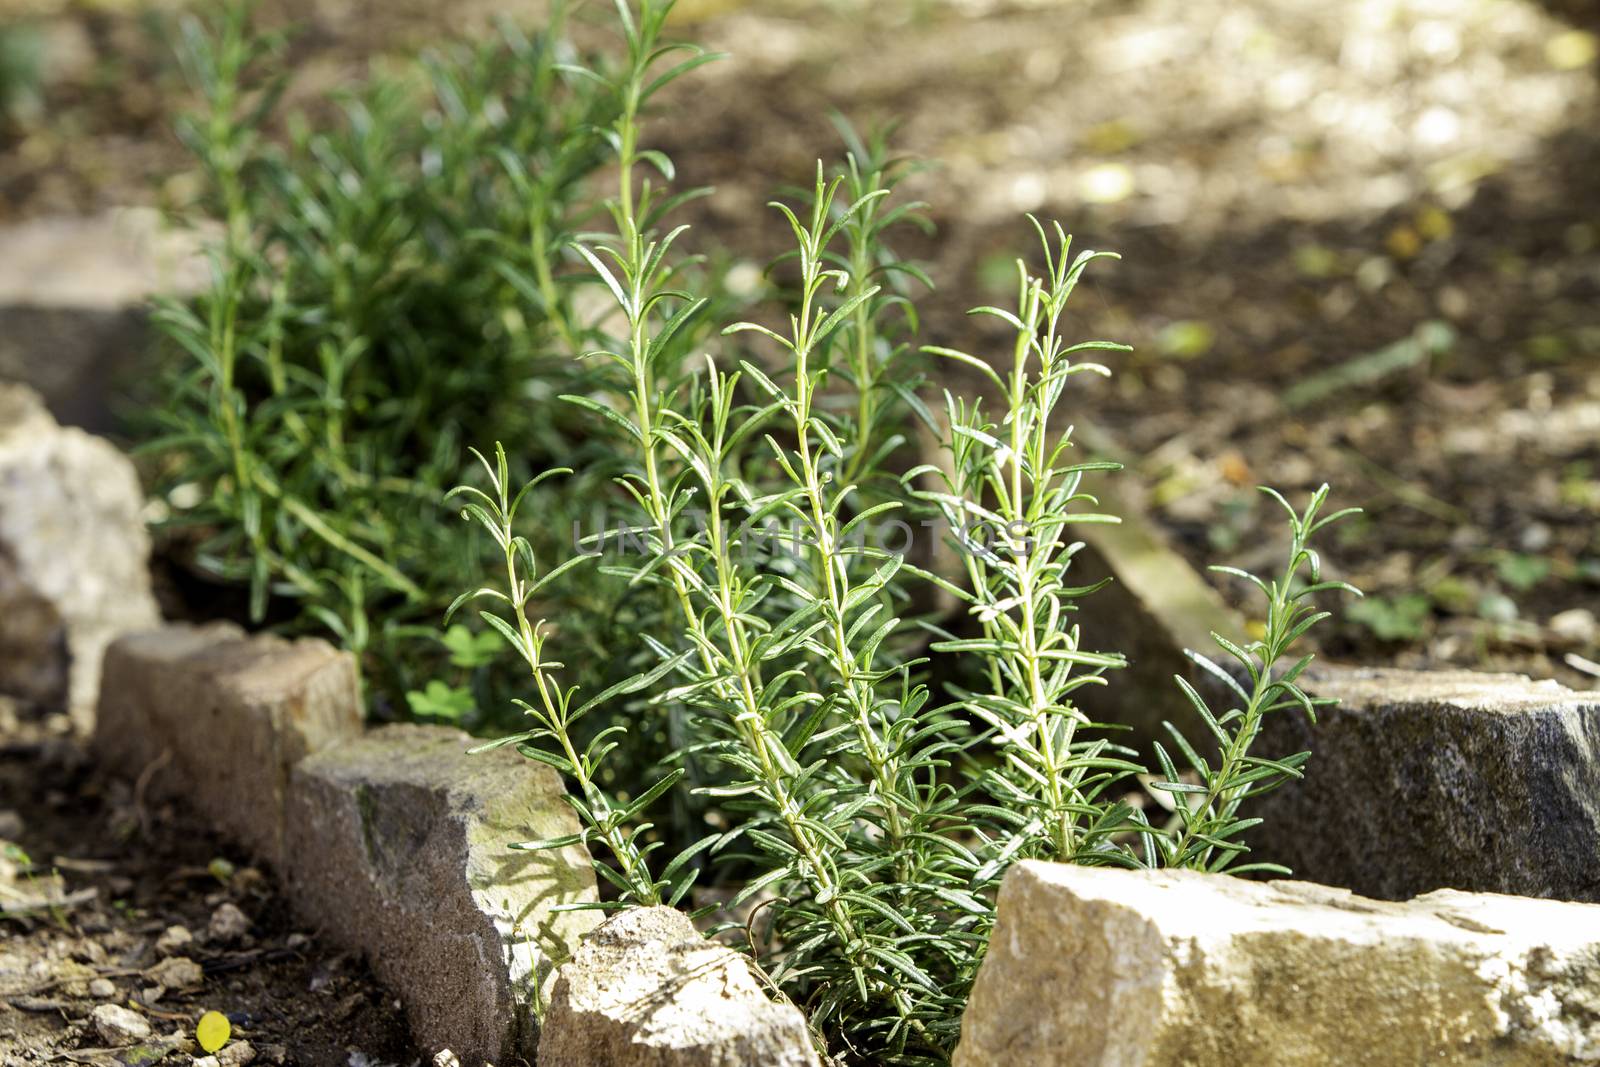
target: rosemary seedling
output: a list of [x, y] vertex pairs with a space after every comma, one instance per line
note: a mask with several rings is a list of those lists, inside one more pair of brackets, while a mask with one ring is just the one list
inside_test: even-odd
[[[1310, 543], [1317, 532], [1360, 509], [1350, 508], [1320, 516], [1330, 488], [1324, 483], [1299, 513], [1276, 491], [1262, 489], [1287, 511], [1291, 533], [1289, 559], [1282, 576], [1269, 582], [1233, 567], [1211, 568], [1245, 580], [1259, 590], [1267, 603], [1263, 636], [1242, 646], [1217, 633], [1212, 637], [1238, 667], [1233, 673], [1195, 651], [1189, 654], [1238, 703], [1218, 716], [1197, 689], [1180, 677], [1177, 681], [1217, 744], [1220, 758], [1214, 762], [1203, 755], [1169, 722], [1165, 729], [1199, 781], [1183, 782], [1171, 757], [1159, 743], [1155, 751], [1165, 778], [1151, 786], [1176, 797], [1177, 833], [1146, 838], [1161, 865], [1213, 871], [1292, 873], [1276, 864], [1233, 864], [1248, 849], [1240, 836], [1262, 820], [1240, 817], [1239, 808], [1246, 801], [1299, 778], [1311, 753], [1304, 751], [1273, 759], [1250, 752], [1266, 714], [1301, 709], [1314, 723], [1316, 708], [1334, 701], [1308, 696], [1296, 682], [1312, 661], [1311, 655], [1299, 655], [1281, 672], [1278, 665], [1289, 657], [1298, 639], [1331, 613], [1315, 609], [1313, 597], [1329, 590], [1361, 595], [1349, 582], [1322, 579], [1320, 558]], [[1241, 686], [1239, 671], [1249, 684]]]
[[1016, 310], [984, 306], [973, 313], [998, 318], [1015, 331], [1010, 363], [1003, 374], [972, 355], [936, 346], [929, 351], [980, 370], [1005, 398], [1005, 409], [998, 425], [986, 420], [981, 405], [946, 397], [953, 463], [948, 474], [931, 465], [913, 473], [937, 476], [944, 488], [922, 494], [937, 505], [958, 537], [970, 587], [962, 592], [983, 636], [937, 642], [933, 650], [978, 657], [988, 690], [966, 694], [962, 704], [983, 726], [1004, 762], [982, 773], [982, 789], [999, 803], [988, 812], [1005, 823], [1001, 857], [1101, 861], [1121, 855], [1106, 846], [1111, 836], [1125, 831], [1129, 809], [1100, 800], [1109, 786], [1140, 768], [1119, 755], [1106, 736], [1083, 741], [1082, 728], [1090, 724], [1071, 697], [1083, 685], [1104, 684], [1104, 672], [1125, 666], [1122, 655], [1084, 648], [1074, 617], [1078, 600], [1095, 590], [1072, 585], [1070, 567], [1081, 543], [1067, 541], [1068, 525], [1116, 520], [1079, 507], [1094, 500], [1081, 490], [1084, 473], [1116, 467], [1102, 462], [1070, 462], [1071, 431], [1056, 432], [1056, 411], [1073, 376], [1110, 373], [1102, 364], [1081, 359], [1083, 352], [1126, 351], [1128, 346], [1100, 340], [1066, 344], [1061, 331], [1066, 304], [1088, 265], [1106, 253], [1084, 252], [1071, 258], [1069, 240], [1057, 225], [1053, 239], [1034, 221], [1046, 261], [1043, 275], [1035, 278], [1020, 261]]

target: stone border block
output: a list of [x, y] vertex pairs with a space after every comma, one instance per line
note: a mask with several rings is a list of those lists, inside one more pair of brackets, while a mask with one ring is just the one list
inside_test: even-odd
[[1311, 750], [1304, 777], [1252, 802], [1248, 814], [1266, 820], [1249, 834], [1251, 859], [1283, 863], [1297, 876], [1388, 900], [1443, 888], [1600, 902], [1600, 694], [1582, 693], [1515, 675], [1449, 671], [1316, 667], [1304, 679], [1311, 694], [1340, 699], [1340, 705], [1321, 710], [1315, 726], [1294, 710], [1269, 716], [1253, 750], [1266, 757]]
[[1141, 1064], [1175, 1067], [1323, 1067], [1328, 1064], [1540, 1067], [1600, 1059], [1600, 1022], [1594, 977], [1600, 973], [1600, 906], [1443, 890], [1405, 903], [1369, 900], [1325, 886], [1285, 881], [1265, 883], [1194, 872], [1079, 867], [1030, 861], [1016, 865], [1003, 880], [993, 938], [967, 1008], [954, 1067], [1023, 1063], [1031, 1067], [1119, 1067]]
[[457, 731], [430, 726], [390, 725], [310, 756], [295, 768], [289, 792], [286, 868], [291, 895], [302, 913], [322, 926], [323, 934], [368, 956], [376, 975], [399, 994], [418, 1043], [431, 1050], [450, 1048], [466, 1063], [506, 1063], [534, 1057], [537, 1007], [554, 980], [554, 969], [601, 918], [597, 910], [555, 911], [557, 905], [593, 902], [598, 896], [589, 856], [580, 845], [553, 852], [514, 851], [515, 843], [575, 834], [580, 829], [556, 772], [504, 748], [468, 756], [473, 739]]
[[292, 641], [266, 636], [249, 637], [230, 624], [175, 625], [122, 637], [108, 649], [93, 747], [101, 763], [135, 779], [148, 771], [152, 787], [182, 796], [224, 832], [276, 868], [284, 862], [284, 815], [291, 767], [311, 753], [361, 732], [361, 697], [354, 657], [314, 638]]
[[745, 959], [727, 947], [706, 940], [684, 914], [665, 906], [621, 911], [587, 937], [573, 960], [560, 969], [538, 1054], [539, 1067], [820, 1067], [803, 1016], [792, 1004], [775, 1002], [767, 996]]

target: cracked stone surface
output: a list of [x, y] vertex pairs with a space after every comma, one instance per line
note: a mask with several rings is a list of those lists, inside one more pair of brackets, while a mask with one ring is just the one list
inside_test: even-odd
[[1600, 906], [1445, 890], [1404, 902], [1369, 900], [1335, 888], [1290, 881], [1264, 883], [1194, 872], [1121, 870], [1025, 862], [1009, 871], [1000, 894], [997, 926], [965, 1016], [955, 1067], [1012, 1063], [1040, 1067], [1153, 1067], [1157, 1065], [1296, 1067], [1337, 1063], [1357, 1067], [1431, 1063], [1527, 1067], [1600, 1061]]
[[341, 943], [368, 956], [375, 973], [399, 994], [418, 1046], [451, 1049], [467, 1064], [531, 1061], [537, 1037], [533, 1009], [554, 982], [554, 969], [600, 919], [594, 910], [555, 912], [554, 907], [598, 899], [589, 855], [578, 844], [555, 851], [513, 851], [515, 843], [565, 836], [579, 831], [558, 774], [505, 748], [468, 756], [473, 739], [458, 731], [433, 726], [389, 725], [312, 755], [295, 767], [290, 786], [286, 864], [290, 888], [300, 910]]
[[623, 911], [595, 930], [558, 974], [537, 1060], [545, 1067], [820, 1067], [802, 1016], [795, 1007], [770, 1000], [744, 960], [732, 950], [705, 940], [685, 915], [671, 908], [659, 907]]

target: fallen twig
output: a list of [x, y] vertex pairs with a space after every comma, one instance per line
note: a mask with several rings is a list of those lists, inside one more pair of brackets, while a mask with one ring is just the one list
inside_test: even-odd
[[[39, 985], [20, 990], [0, 991], [0, 999], [27, 996], [35, 996], [63, 985], [75, 982], [86, 982], [94, 979], [81, 975], [75, 976], [60, 976], [49, 980]], [[97, 968], [93, 978], [110, 978], [140, 976], [146, 973], [145, 969], [135, 968]]]
[[132, 801], [142, 834], [147, 839], [151, 832], [150, 820], [144, 801], [147, 790], [156, 773], [165, 767], [172, 759], [171, 749], [164, 749], [162, 753], [148, 764], [140, 773], [133, 788]]
[[116, 865], [113, 861], [56, 856], [51, 859], [51, 865], [62, 870], [91, 874], [100, 873], [107, 873], [116, 870]]
[[9, 900], [0, 900], [0, 914], [10, 915], [71, 908], [95, 899], [99, 892], [98, 888], [92, 887], [55, 897], [35, 897], [19, 896]]
[[1600, 678], [1600, 664], [1575, 653], [1568, 653], [1563, 657], [1566, 664], [1576, 670]]

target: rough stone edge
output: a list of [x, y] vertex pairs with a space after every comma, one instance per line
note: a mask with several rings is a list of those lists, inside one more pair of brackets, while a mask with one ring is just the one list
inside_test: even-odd
[[[388, 841], [382, 827], [367, 822], [361, 751], [405, 744], [412, 755], [449, 744], [462, 759], [474, 739], [448, 727], [386, 723], [323, 748], [295, 765], [286, 802], [289, 862], [283, 878], [299, 913], [343, 946], [367, 956], [375, 972], [405, 1003], [414, 1039], [432, 1051], [448, 1046], [465, 1064], [532, 1060], [540, 1036], [535, 1011], [555, 983], [557, 964], [549, 939], [575, 946], [580, 935], [600, 922], [597, 911], [543, 914], [537, 929], [524, 924], [528, 914], [508, 915], [507, 900], [495, 900], [482, 879], [505, 878], [484, 866], [496, 843], [567, 835], [579, 829], [572, 811], [558, 801], [564, 786], [554, 770], [500, 750], [484, 755], [525, 769], [552, 803], [527, 815], [545, 815], [544, 825], [510, 826], [501, 820], [517, 816], [491, 788], [494, 771], [487, 764], [446, 781], [443, 790], [417, 786], [402, 773], [381, 785], [428, 795], [422, 821], [407, 828], [417, 832], [416, 847], [438, 846], [434, 836], [451, 820], [472, 820], [466, 840], [469, 855], [413, 863], [374, 854]], [[428, 951], [450, 941], [472, 945], [481, 963], [497, 958], [486, 983], [463, 979], [451, 990], [477, 1007], [453, 1010], [438, 995], [410, 1004], [413, 992], [435, 983], [446, 963], [460, 963], [460, 957], [430, 958]], [[472, 908], [470, 923], [453, 929], [434, 924], [443, 908], [419, 907], [412, 878], [427, 881], [435, 869], [464, 874]], [[582, 845], [568, 845], [557, 853], [504, 850], [505, 863], [568, 868], [576, 900], [596, 898], [595, 881]], [[361, 855], [330, 862], [318, 848], [361, 849]], [[491, 1016], [504, 1020], [490, 1031], [465, 1025]], [[371, 945], [400, 945], [396, 951], [374, 953]], [[360, 920], [339, 923], [345, 911], [360, 912]], [[390, 881], [390, 864], [404, 868], [397, 881]], [[421, 925], [427, 936], [410, 937]], [[330, 870], [343, 876], [329, 884]]]
[[[1018, 1011], [1016, 999], [1006, 997], [1000, 968], [1017, 969], [1039, 996], [1048, 993], [1053, 975], [1082, 969], [1082, 951], [1104, 949], [1104, 939], [1094, 938], [1063, 955], [1022, 948], [1041, 910], [1052, 914], [1047, 897], [1056, 892], [1075, 897], [1077, 911], [1109, 914], [1119, 929], [1115, 966], [1100, 958], [1092, 968], [1119, 975], [1110, 985], [1082, 989], [1090, 998], [1069, 1025], [1085, 1020], [1081, 1030], [1100, 1035], [1105, 1064], [1141, 1062], [1149, 1021], [1164, 1012], [1159, 1003], [1177, 993], [1183, 1005], [1185, 972], [1222, 948], [1210, 939], [1206, 894], [1233, 894], [1223, 906], [1308, 908], [1338, 915], [1407, 918], [1419, 928], [1437, 927], [1427, 942], [1456, 945], [1483, 958], [1462, 964], [1482, 984], [1478, 1001], [1497, 1041], [1534, 1042], [1527, 1063], [1590, 1062], [1600, 1048], [1594, 1041], [1594, 995], [1588, 979], [1600, 957], [1600, 905], [1503, 894], [1437, 890], [1397, 902], [1367, 898], [1342, 888], [1301, 881], [1258, 882], [1196, 871], [1139, 871], [1024, 860], [1010, 869], [1001, 887], [994, 946], [976, 980], [953, 1061], [955, 1067], [978, 1067], [994, 1060], [978, 1058], [998, 1045], [1014, 1050], [1042, 1042], [1032, 1013]], [[1199, 899], [1184, 891], [1185, 905], [1156, 918], [1148, 910], [1150, 886], [1128, 892], [1115, 887], [1115, 879], [1161, 876], [1153, 891], [1177, 895], [1186, 882], [1197, 886]], [[1548, 1002], [1560, 964], [1567, 964], [1563, 1015], [1590, 1027], [1589, 1035], [1561, 1030]], [[1268, 941], [1286, 925], [1239, 923], [1229, 941]], [[1583, 931], [1582, 940], [1565, 946], [1553, 939], [1557, 913]], [[1505, 998], [1516, 989], [1519, 974], [1532, 981], [1520, 993], [1538, 1009], [1519, 1015]], [[1409, 940], [1379, 936], [1360, 948], [1381, 958]], [[1233, 1062], [1224, 1050], [1201, 1050], [1180, 1062], [1199, 1064]], [[1194, 1019], [1180, 1012], [1170, 1038], [1186, 1048]], [[1327, 1063], [1328, 1049], [1319, 1045], [1314, 1060], [1302, 1050], [1280, 1062]], [[1509, 973], [1488, 961], [1522, 954]], [[1471, 1062], [1498, 1063], [1497, 1044]], [[1300, 959], [1300, 966], [1322, 970], [1321, 954]], [[1249, 999], [1236, 1031], [1248, 1030]], [[1055, 1045], [1060, 1033], [1046, 1029], [1043, 1043]], [[1154, 1048], [1161, 1063], [1175, 1050]], [[1496, 901], [1511, 911], [1496, 914]], [[1125, 906], [1129, 895], [1143, 900]], [[1186, 1004], [1191, 1016], [1198, 1002]]]
[[[122, 679], [115, 673], [118, 684], [102, 686], [100, 712], [89, 746], [103, 768], [147, 791], [146, 795], [175, 799], [203, 818], [221, 835], [244, 847], [277, 873], [280, 887], [296, 915], [315, 918], [316, 907], [296, 898], [294, 879], [281, 851], [275, 856], [266, 856], [259, 846], [242, 840], [234, 828], [221, 823], [196, 794], [196, 783], [172, 757], [170, 743], [137, 711], [144, 697], [141, 686], [132, 686], [131, 700], [115, 702], [117, 710], [105, 715], [106, 693], [121, 692]], [[254, 639], [281, 640], [267, 635], [252, 634], [230, 622], [218, 621], [195, 625], [180, 624], [122, 635], [108, 649], [108, 654], [123, 640], [169, 632], [187, 633], [182, 653], [174, 657], [174, 663], [221, 643], [241, 643]], [[277, 749], [293, 753], [285, 774], [287, 788], [291, 788], [299, 765], [318, 752], [339, 747], [337, 741], [315, 751], [305, 751], [303, 745], [285, 743], [280, 736]], [[292, 794], [286, 790], [277, 821], [279, 840], [283, 840]], [[382, 955], [383, 944], [350, 946], [372, 960]], [[522, 1031], [519, 1051], [536, 1049], [538, 1032]], [[412, 1028], [413, 1039], [426, 1048], [431, 1042]], [[374, 727], [367, 728], [350, 740], [358, 741], [372, 735]], [[345, 653], [351, 670], [356, 670], [353, 658]], [[553, 968], [548, 977], [552, 984], [556, 976]], [[481, 896], [481, 891], [474, 887], [473, 896]]]
[[[230, 622], [199, 625], [177, 624], [124, 634], [109, 645], [91, 747], [103, 764], [143, 781], [156, 795], [181, 797], [221, 832], [276, 869], [283, 865], [287, 789], [292, 767], [318, 747], [360, 732], [362, 712], [359, 670], [353, 656], [313, 637], [289, 640], [269, 635], [252, 635]], [[280, 688], [293, 688], [303, 699], [294, 706], [303, 711], [334, 709], [332, 716], [302, 717], [272, 701], [279, 686], [262, 683], [261, 671], [269, 667], [274, 674], [290, 665], [300, 672]], [[240, 782], [245, 793], [266, 794], [274, 810], [241, 809], [227, 800]], [[206, 730], [219, 722], [231, 732], [216, 733], [228, 742], [250, 742], [246, 749], [231, 743], [205, 745]], [[175, 710], [172, 701], [188, 698], [193, 703]], [[240, 707], [251, 708], [251, 715], [229, 714]]]

